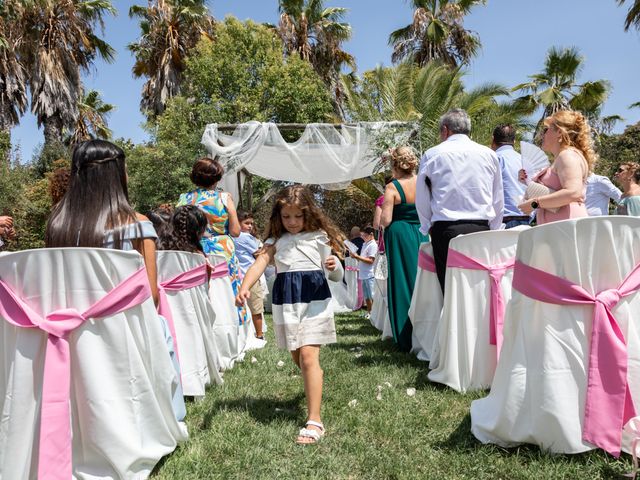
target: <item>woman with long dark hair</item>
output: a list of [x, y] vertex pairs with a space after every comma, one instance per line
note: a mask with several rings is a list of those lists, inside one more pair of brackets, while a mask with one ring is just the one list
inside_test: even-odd
[[158, 301], [155, 240], [157, 236], [152, 224], [146, 217], [134, 211], [128, 200], [127, 178], [124, 151], [113, 143], [102, 140], [91, 140], [79, 144], [73, 149], [70, 184], [65, 195], [53, 209], [46, 226], [45, 243], [47, 247], [87, 247], [110, 248], [125, 250], [136, 250], [143, 255], [154, 302]]

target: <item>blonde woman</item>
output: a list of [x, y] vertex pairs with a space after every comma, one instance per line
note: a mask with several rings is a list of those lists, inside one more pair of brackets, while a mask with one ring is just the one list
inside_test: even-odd
[[585, 118], [581, 113], [567, 110], [558, 112], [544, 120], [542, 149], [554, 157], [552, 165], [538, 174], [533, 180], [544, 185], [554, 191], [549, 194], [526, 200], [517, 207], [527, 215], [536, 209], [537, 224], [543, 224], [555, 221], [589, 216], [585, 205], [586, 187], [586, 180], [595, 163], [597, 158], [593, 148], [590, 128]]
[[411, 351], [412, 328], [408, 313], [415, 281], [420, 243], [428, 241], [428, 238], [420, 233], [420, 223], [415, 204], [417, 158], [411, 147], [403, 146], [391, 150], [390, 155], [393, 179], [386, 186], [382, 208], [380, 224], [384, 229], [384, 239], [388, 265], [388, 302], [390, 319], [394, 340], [403, 351]]

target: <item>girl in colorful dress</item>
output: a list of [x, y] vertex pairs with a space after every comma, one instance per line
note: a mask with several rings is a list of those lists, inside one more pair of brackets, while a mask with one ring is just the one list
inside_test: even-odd
[[296, 442], [304, 445], [317, 443], [325, 432], [320, 416], [323, 381], [323, 372], [319, 364], [320, 345], [337, 342], [333, 312], [330, 306], [331, 295], [325, 274], [325, 269], [332, 281], [341, 281], [343, 272], [340, 262], [331, 252], [342, 252], [344, 238], [337, 228], [322, 212], [314, 202], [312, 193], [306, 188], [298, 185], [285, 188], [277, 194], [266, 235], [265, 248], [247, 272], [236, 298], [236, 305], [243, 305], [250, 296], [250, 288], [257, 282], [269, 263], [275, 260], [277, 275], [273, 288], [273, 319], [277, 345], [290, 351], [293, 361], [301, 370], [303, 378], [308, 411], [307, 421], [299, 433]]
[[[217, 191], [216, 186], [224, 174], [224, 170], [218, 160], [204, 157], [198, 160], [194, 165], [190, 176], [191, 180], [198, 188], [190, 192], [181, 195], [176, 206], [189, 205], [194, 205], [203, 211], [207, 220], [207, 226], [201, 242], [205, 255], [214, 254], [223, 255], [227, 263], [234, 293], [237, 296], [240, 285], [239, 266], [235, 251], [235, 246], [232, 237], [240, 236], [240, 225], [233, 200], [228, 192]], [[246, 307], [242, 306], [238, 311], [240, 325], [244, 325], [247, 319]]]

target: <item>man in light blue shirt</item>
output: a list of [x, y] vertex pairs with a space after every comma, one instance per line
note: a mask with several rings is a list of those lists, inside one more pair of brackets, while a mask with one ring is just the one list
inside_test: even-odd
[[522, 162], [521, 155], [515, 151], [513, 146], [515, 141], [515, 130], [512, 125], [505, 124], [496, 126], [493, 132], [493, 138], [491, 147], [496, 153], [499, 160], [501, 171], [504, 194], [504, 201], [503, 222], [507, 229], [520, 225], [528, 225], [530, 217], [522, 213], [516, 206], [522, 201], [526, 186], [518, 180], [519, 169], [522, 169]]
[[619, 203], [622, 193], [607, 177], [600, 175], [592, 174], [587, 177], [586, 197], [585, 202], [589, 216], [601, 216], [609, 214], [609, 206], [610, 200]]

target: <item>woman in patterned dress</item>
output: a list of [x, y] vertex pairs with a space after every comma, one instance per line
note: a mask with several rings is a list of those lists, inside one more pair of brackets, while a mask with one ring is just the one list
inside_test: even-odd
[[[197, 189], [181, 195], [176, 206], [189, 205], [195, 205], [203, 211], [207, 219], [207, 227], [201, 241], [205, 255], [214, 254], [223, 255], [227, 262], [233, 290], [236, 296], [240, 287], [239, 266], [235, 251], [235, 245], [232, 237], [238, 237], [240, 233], [240, 225], [233, 200], [229, 192], [216, 191], [216, 186], [224, 174], [224, 169], [218, 160], [204, 157], [194, 163], [190, 177]], [[246, 308], [241, 306], [238, 310], [240, 326], [244, 324], [247, 318]]]

